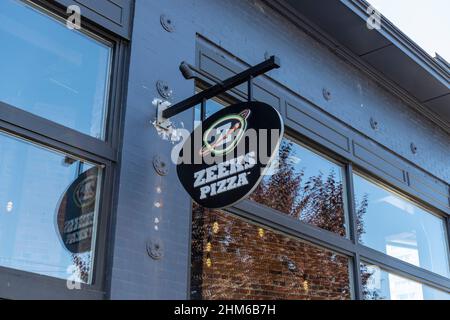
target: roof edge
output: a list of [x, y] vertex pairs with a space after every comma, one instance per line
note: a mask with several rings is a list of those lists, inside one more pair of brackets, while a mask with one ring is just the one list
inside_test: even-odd
[[[313, 22], [299, 13], [283, 0], [260, 0], [266, 5], [276, 12], [277, 12], [314, 39], [331, 50], [336, 54], [364, 73], [391, 93], [403, 101], [414, 110], [430, 121], [438, 126], [445, 133], [450, 135], [450, 123], [444, 120], [425, 106], [407, 91], [381, 73], [373, 67], [364, 62], [361, 58], [344, 46]], [[423, 53], [424, 59], [434, 59], [415, 44]], [[396, 28], [400, 34], [402, 32]], [[445, 65], [441, 68], [445, 70]], [[435, 61], [432, 65], [437, 64]]]
[[[444, 82], [450, 90], [450, 67], [447, 61], [437, 54], [435, 58], [429, 54], [420, 46], [398, 28], [388, 19], [380, 13], [381, 15], [381, 29], [379, 32], [388, 40], [402, 50], [413, 59], [415, 58], [424, 64], [420, 65], [425, 68], [439, 80]], [[367, 10], [372, 5], [366, 0], [339, 0], [346, 6], [364, 19], [368, 19], [369, 17]]]

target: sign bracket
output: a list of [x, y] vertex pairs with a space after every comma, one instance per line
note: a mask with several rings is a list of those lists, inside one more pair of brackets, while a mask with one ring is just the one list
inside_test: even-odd
[[157, 124], [161, 126], [170, 118], [199, 104], [205, 104], [206, 100], [210, 99], [246, 82], [248, 83], [248, 101], [253, 101], [253, 79], [256, 77], [274, 69], [280, 68], [280, 59], [276, 56], [271, 56], [270, 58], [256, 65], [251, 67], [244, 71], [218, 83], [205, 90], [194, 95], [174, 105], [169, 107], [166, 105], [158, 104], [157, 117]]

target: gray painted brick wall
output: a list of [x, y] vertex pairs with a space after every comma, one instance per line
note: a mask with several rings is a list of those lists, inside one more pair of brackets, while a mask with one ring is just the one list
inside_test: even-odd
[[[170, 156], [171, 144], [158, 138], [155, 130], [150, 124], [155, 111], [151, 101], [158, 96], [155, 86], [157, 80], [165, 80], [174, 91], [172, 101], [176, 102], [194, 93], [194, 83], [183, 79], [178, 69], [181, 61], [195, 62], [196, 33], [200, 34], [251, 65], [262, 61], [266, 52], [280, 56], [283, 67], [268, 74], [287, 87], [310, 100], [331, 114], [431, 173], [446, 181], [450, 182], [450, 140], [448, 135], [437, 128], [375, 82], [286, 21], [259, 1], [243, 0], [136, 0], [128, 96], [126, 111], [119, 196], [115, 236], [114, 259], [111, 287], [111, 299], [182, 299], [187, 298], [191, 202], [179, 183], [173, 164], [167, 177], [159, 177], [152, 168], [152, 157], [157, 154]], [[160, 261], [152, 260], [146, 253], [146, 242], [149, 238], [162, 242], [164, 256]], [[169, 33], [162, 28], [160, 22], [160, 14], [167, 14], [174, 22], [175, 32]], [[175, 118], [176, 123], [190, 129], [194, 114], [188, 111]], [[324, 86], [332, 92], [333, 98], [328, 102], [323, 99], [322, 92]], [[370, 128], [370, 117], [377, 119], [381, 126], [377, 132]], [[412, 141], [419, 147], [419, 153], [413, 156], [409, 148]], [[158, 232], [154, 228], [154, 218], [161, 220]], [[157, 209], [153, 202], [161, 200], [163, 207]], [[162, 188], [162, 195], [156, 193], [157, 185]]]

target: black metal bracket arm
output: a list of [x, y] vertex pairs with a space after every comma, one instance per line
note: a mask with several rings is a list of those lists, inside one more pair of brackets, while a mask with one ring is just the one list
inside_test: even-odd
[[166, 120], [205, 101], [221, 94], [245, 82], [249, 83], [248, 89], [249, 91], [249, 100], [252, 100], [252, 82], [254, 78], [267, 72], [273, 69], [280, 68], [280, 59], [275, 56], [271, 56], [270, 58], [257, 65], [253, 66], [246, 70], [216, 84], [205, 90], [178, 103], [163, 110], [158, 110], [158, 117], [162, 118], [157, 121], [161, 123]]

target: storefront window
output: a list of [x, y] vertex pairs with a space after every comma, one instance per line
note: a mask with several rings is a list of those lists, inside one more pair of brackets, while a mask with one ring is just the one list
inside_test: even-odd
[[359, 242], [369, 247], [419, 267], [421, 267], [446, 277], [450, 277], [448, 249], [445, 223], [443, 219], [429, 212], [400, 196], [366, 179], [356, 173], [353, 178], [354, 184], [356, 207], [360, 208], [358, 215]]
[[223, 211], [203, 209], [194, 204], [193, 217], [191, 298], [198, 299], [351, 299], [350, 275], [348, 258], [294, 238], [290, 237], [248, 221]]
[[111, 58], [112, 50], [109, 46], [81, 32], [70, 30], [64, 24], [18, 0], [2, 0], [0, 4], [0, 42], [2, 46], [0, 53], [0, 101], [76, 130], [99, 139], [104, 139], [108, 97]]
[[75, 158], [46, 149], [2, 133], [0, 133], [0, 266], [85, 283], [92, 283], [93, 266], [96, 226], [99, 204], [102, 169], [98, 167]]
[[[226, 106], [226, 103], [221, 101], [220, 102], [212, 99], [210, 99], [206, 101], [205, 106], [205, 119], [209, 117]], [[201, 122], [201, 105], [197, 105], [194, 110], [195, 112], [195, 116], [194, 114], [195, 119], [194, 123], [194, 127], [197, 127]]]
[[[284, 137], [281, 143], [278, 157], [273, 162], [272, 166], [255, 191], [249, 198], [259, 203], [304, 222], [338, 234], [342, 236], [348, 236], [347, 229], [347, 223], [345, 193], [345, 176], [343, 166], [329, 160], [288, 138]], [[208, 100], [206, 104], [205, 113], [206, 118], [218, 111], [227, 104], [212, 100]], [[201, 109], [197, 106], [195, 111], [196, 127], [199, 123]]]
[[273, 162], [274, 168], [269, 171], [255, 191], [249, 198], [253, 200], [299, 220], [338, 234], [346, 237], [346, 212], [345, 193], [344, 172], [343, 167], [323, 157], [290, 139], [285, 137], [282, 141], [277, 159]]
[[371, 265], [361, 264], [361, 273], [363, 285], [363, 296], [365, 300], [450, 300], [450, 294], [412, 280], [388, 272], [381, 269], [375, 265]]

